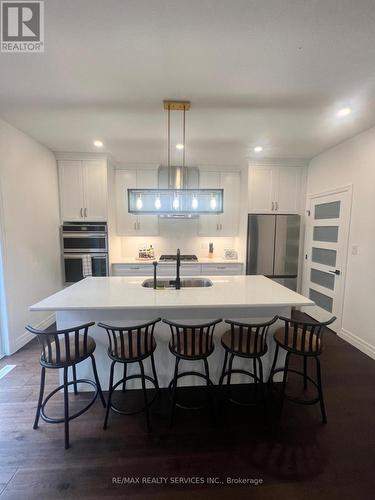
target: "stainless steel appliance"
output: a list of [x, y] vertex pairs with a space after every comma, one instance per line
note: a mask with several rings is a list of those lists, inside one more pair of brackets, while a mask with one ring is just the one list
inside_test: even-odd
[[106, 223], [79, 223], [71, 222], [63, 224], [62, 229], [63, 263], [64, 267], [65, 284], [74, 283], [88, 276], [108, 276], [108, 246], [107, 227]]
[[250, 275], [257, 274], [262, 274], [293, 290], [297, 288], [299, 250], [300, 228], [300, 215], [268, 215], [264, 214], [260, 215], [250, 214], [248, 218], [247, 249], [246, 274]]

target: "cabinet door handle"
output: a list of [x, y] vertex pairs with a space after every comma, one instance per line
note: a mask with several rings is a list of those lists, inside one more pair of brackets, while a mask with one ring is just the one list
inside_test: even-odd
[[275, 206], [276, 206], [275, 210], [278, 211], [278, 202], [275, 202]]
[[88, 215], [88, 210], [86, 207], [84, 210], [84, 216], [87, 217]]
[[219, 230], [219, 224], [215, 225], [217, 226], [217, 230]]
[[272, 206], [271, 211], [274, 211], [274, 203], [272, 200]]
[[138, 230], [140, 230], [140, 222], [138, 222], [137, 225]]
[[222, 224], [220, 224], [220, 230], [222, 230]]
[[83, 217], [83, 208], [80, 209], [80, 215], [82, 219]]
[[137, 226], [135, 221], [134, 224], [134, 230], [137, 230]]

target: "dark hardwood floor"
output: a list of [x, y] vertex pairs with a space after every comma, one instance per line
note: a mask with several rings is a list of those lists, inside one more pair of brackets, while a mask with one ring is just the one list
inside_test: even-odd
[[[325, 351], [321, 359], [328, 419], [328, 425], [321, 424], [319, 406], [302, 406], [286, 402], [280, 425], [273, 421], [272, 430], [264, 428], [261, 409], [235, 407], [223, 404], [219, 399], [216, 423], [210, 422], [209, 412], [188, 413], [179, 411], [172, 431], [168, 426], [168, 397], [164, 391], [152, 410], [153, 433], [146, 434], [143, 414], [127, 417], [111, 413], [108, 431], [102, 431], [104, 412], [99, 401], [86, 413], [71, 423], [71, 450], [63, 450], [63, 426], [41, 423], [38, 430], [32, 430], [32, 426], [39, 387], [39, 347], [34, 341], [14, 355], [0, 360], [0, 368], [7, 364], [17, 364], [16, 368], [0, 380], [0, 496], [5, 499], [108, 498], [193, 498], [291, 500], [373, 499], [375, 488], [375, 362], [328, 331], [325, 336]], [[163, 484], [119, 484], [124, 478], [159, 480]], [[61, 414], [61, 395], [49, 404], [49, 413], [56, 415]], [[57, 374], [48, 370], [46, 390], [51, 390], [57, 382]], [[227, 484], [227, 478], [234, 480], [261, 480], [263, 484]], [[71, 396], [74, 406], [86, 399], [86, 394]], [[220, 483], [208, 484], [207, 478], [215, 478]]]

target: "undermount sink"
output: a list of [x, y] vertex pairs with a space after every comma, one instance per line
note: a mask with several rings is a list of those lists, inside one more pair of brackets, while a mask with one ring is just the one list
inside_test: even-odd
[[[212, 281], [206, 278], [183, 278], [180, 280], [181, 288], [201, 288], [210, 287], [213, 285]], [[168, 278], [166, 279], [157, 279], [157, 289], [175, 289], [175, 280]], [[154, 288], [154, 282], [153, 278], [149, 278], [142, 282], [142, 287], [149, 288]]]

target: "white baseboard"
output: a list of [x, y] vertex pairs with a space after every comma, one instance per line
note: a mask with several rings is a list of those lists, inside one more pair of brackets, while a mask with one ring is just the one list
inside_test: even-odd
[[[35, 335], [25, 330], [23, 334], [19, 337], [17, 339], [15, 343], [15, 352], [17, 351], [24, 346], [34, 338], [35, 338]], [[43, 330], [45, 329], [55, 322], [55, 313], [52, 313], [45, 318], [37, 324], [33, 325], [34, 328]]]
[[342, 328], [340, 333], [339, 331], [339, 336], [358, 349], [373, 359], [375, 359], [375, 346], [370, 344], [351, 332], [343, 328]]

